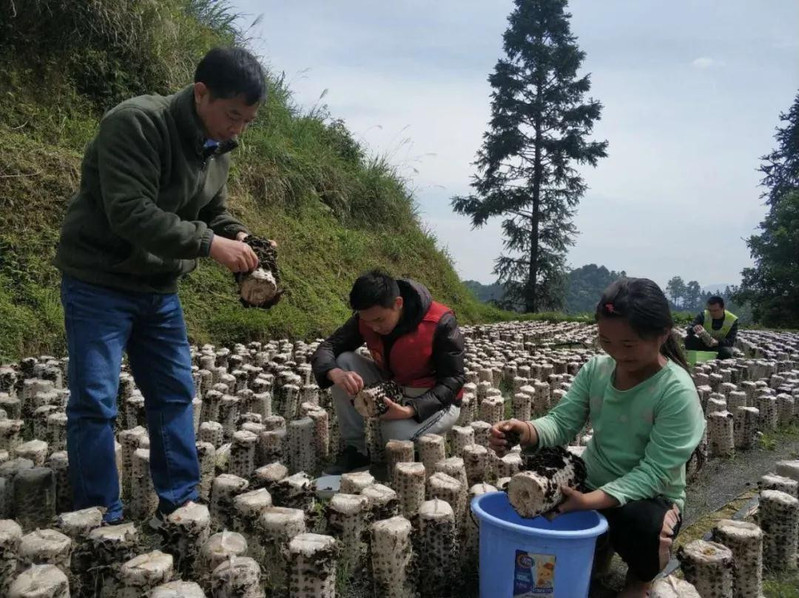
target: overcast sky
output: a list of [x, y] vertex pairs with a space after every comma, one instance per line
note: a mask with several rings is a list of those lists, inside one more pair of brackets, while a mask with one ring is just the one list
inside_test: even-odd
[[[706, 284], [739, 282], [741, 269], [751, 263], [744, 239], [753, 232], [764, 214], [756, 170], [761, 156], [772, 149], [779, 112], [788, 110], [799, 87], [799, 3], [795, 0], [601, 0], [573, 0], [570, 5], [572, 30], [587, 55], [582, 68], [592, 76], [591, 96], [604, 103], [602, 119], [595, 128], [595, 138], [609, 140], [609, 157], [584, 173], [589, 188], [574, 220], [580, 233], [567, 258], [572, 267], [593, 263], [665, 283], [674, 274]], [[498, 218], [474, 232], [467, 218], [452, 213], [449, 198], [469, 192], [472, 164], [490, 113], [488, 76], [502, 54], [501, 37], [514, 3], [509, 0], [394, 0], [233, 0], [239, 11], [264, 18], [254, 30], [254, 47], [275, 72], [285, 72], [297, 104], [309, 108], [322, 101], [375, 153], [387, 154], [413, 186], [423, 220], [452, 255], [461, 278], [493, 283], [493, 261], [503, 250]]]

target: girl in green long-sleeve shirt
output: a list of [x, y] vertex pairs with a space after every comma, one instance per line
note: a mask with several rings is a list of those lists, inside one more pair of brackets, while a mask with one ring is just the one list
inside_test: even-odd
[[594, 357], [581, 368], [565, 397], [544, 417], [528, 422], [513, 420], [499, 423], [492, 428], [491, 445], [500, 455], [508, 449], [504, 433], [513, 429], [521, 435], [522, 445], [544, 447], [566, 444], [577, 436], [589, 420], [594, 433], [583, 455], [586, 464], [588, 493], [565, 488], [566, 500], [556, 511], [599, 509], [609, 520], [609, 543], [628, 565], [627, 583], [621, 597], [646, 596], [652, 581], [668, 562], [672, 541], [679, 529], [685, 497], [685, 465], [702, 439], [705, 421], [695, 387], [680, 349], [672, 333], [673, 323], [668, 302], [660, 288], [649, 279], [623, 279], [612, 284], [603, 294], [596, 311], [600, 344], [607, 354]]

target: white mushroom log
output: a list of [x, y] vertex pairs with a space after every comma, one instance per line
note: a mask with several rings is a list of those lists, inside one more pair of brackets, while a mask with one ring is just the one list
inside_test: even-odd
[[70, 594], [68, 578], [57, 566], [46, 565], [33, 565], [21, 573], [13, 582], [8, 589], [7, 598], [69, 598]]
[[734, 566], [733, 571], [733, 594], [735, 598], [762, 597], [763, 539], [763, 531], [756, 525], [750, 522], [730, 520], [728, 519], [717, 522], [712, 532], [714, 541], [730, 549], [733, 555]]
[[164, 521], [161, 531], [163, 539], [164, 550], [172, 554], [175, 560], [175, 568], [182, 576], [187, 576], [195, 570], [200, 550], [208, 539], [210, 534], [211, 520], [209, 510], [205, 505], [190, 502], [171, 513]]
[[763, 490], [760, 494], [758, 517], [760, 526], [764, 533], [763, 546], [763, 558], [769, 569], [778, 570], [797, 569], [797, 552], [799, 541], [799, 500], [783, 492], [772, 490]]
[[134, 519], [144, 519], [153, 515], [157, 509], [158, 501], [158, 497], [155, 492], [150, 473], [150, 453], [149, 449], [139, 448], [134, 451], [132, 459], [131, 494], [130, 510]]
[[413, 522], [425, 497], [425, 466], [421, 463], [407, 463], [403, 462], [396, 464], [394, 471], [394, 481], [393, 485], [399, 496], [400, 508], [402, 515]]
[[233, 530], [245, 534], [255, 534], [257, 525], [261, 515], [266, 509], [272, 506], [272, 498], [269, 492], [264, 488], [260, 488], [240, 494], [233, 499], [234, 511], [234, 519]]
[[56, 524], [58, 530], [71, 538], [76, 543], [87, 539], [91, 531], [102, 525], [103, 512], [97, 507], [92, 507], [77, 511], [62, 513], [57, 517]]
[[775, 468], [777, 474], [799, 481], [799, 460], [786, 460], [782, 461], [777, 461]]
[[234, 508], [233, 502], [236, 496], [242, 494], [248, 490], [249, 484], [247, 480], [237, 476], [229, 474], [222, 474], [213, 480], [211, 495], [210, 512], [212, 523], [217, 529], [233, 528]]
[[413, 598], [417, 595], [416, 588], [416, 577], [413, 565], [413, 554], [411, 536], [413, 527], [405, 517], [398, 516], [375, 522], [371, 527], [371, 560], [372, 572], [375, 584], [375, 595], [390, 598]]
[[154, 588], [148, 598], [206, 598], [205, 593], [197, 583], [184, 581], [172, 581]]
[[309, 473], [315, 470], [317, 461], [316, 448], [314, 437], [315, 435], [315, 423], [310, 417], [299, 419], [288, 422], [287, 435], [288, 454], [287, 459], [289, 469], [294, 472], [299, 472], [303, 471]]
[[286, 574], [288, 563], [285, 557], [287, 548], [291, 539], [298, 535], [306, 532], [305, 515], [303, 510], [280, 507], [271, 507], [263, 512], [259, 524], [264, 557], [261, 564], [264, 568], [271, 589], [276, 592], [282, 591], [287, 585]]
[[462, 454], [468, 482], [469, 486], [487, 481], [489, 477], [489, 459], [490, 457], [488, 449], [481, 445], [477, 444], [464, 447]]
[[233, 435], [228, 472], [233, 475], [246, 479], [249, 479], [255, 468], [256, 446], [258, 438], [254, 433], [244, 430], [238, 430]]
[[205, 421], [200, 424], [198, 436], [200, 441], [212, 444], [214, 448], [218, 448], [224, 443], [224, 430], [222, 424], [216, 421]]
[[35, 467], [21, 471], [15, 476], [13, 485], [14, 495], [14, 511], [16, 519], [24, 529], [43, 528], [50, 524], [56, 513], [56, 481], [54, 473], [50, 468], [42, 467]]
[[288, 547], [290, 567], [288, 588], [289, 594], [292, 598], [336, 598], [336, 577], [338, 550], [338, 543], [334, 537], [310, 533], [304, 533], [296, 536], [291, 540]]
[[649, 598], [702, 598], [693, 585], [685, 580], [670, 575], [664, 578], [657, 579], [654, 583], [649, 593]]
[[736, 449], [748, 450], [754, 447], [756, 442], [759, 416], [759, 409], [752, 407], [739, 407], [734, 413], [734, 441]]
[[361, 494], [363, 490], [375, 483], [375, 478], [367, 471], [363, 471], [361, 472], [354, 472], [346, 473], [341, 476], [339, 492], [347, 494]]
[[365, 564], [366, 552], [366, 545], [364, 541], [367, 528], [367, 520], [369, 500], [364, 496], [352, 494], [337, 493], [332, 498], [326, 508], [329, 533], [341, 541], [341, 564], [350, 574], [359, 569]]
[[46, 458], [48, 454], [48, 443], [42, 440], [35, 439], [20, 444], [15, 448], [14, 453], [15, 457], [28, 459], [32, 461], [35, 467], [40, 467], [44, 466]]
[[198, 457], [200, 473], [200, 483], [198, 486], [199, 497], [206, 502], [210, 500], [211, 489], [215, 475], [216, 450], [213, 444], [209, 442], [199, 441], [196, 446]]
[[288, 476], [288, 468], [279, 462], [275, 462], [258, 468], [254, 473], [254, 486], [258, 488], [263, 487], [271, 494], [279, 482]]
[[199, 579], [209, 592], [211, 589], [212, 581], [211, 577], [214, 570], [229, 559], [245, 555], [248, 549], [248, 543], [242, 534], [225, 530], [209, 537], [200, 548], [197, 566], [197, 572]]
[[224, 561], [212, 572], [211, 579], [212, 595], [216, 598], [263, 598], [265, 594], [261, 586], [261, 570], [257, 562], [253, 558], [242, 556], [236, 556]]
[[119, 574], [119, 578], [121, 586], [120, 591], [115, 595], [119, 598], [140, 598], [159, 585], [169, 580], [173, 573], [173, 557], [169, 554], [156, 550], [151, 552], [137, 556], [122, 565]]
[[452, 455], [457, 457], [462, 455], [463, 448], [468, 445], [474, 444], [474, 430], [469, 426], [454, 426], [449, 433], [449, 437]]
[[758, 485], [760, 490], [777, 490], [788, 494], [796, 498], [799, 498], [799, 481], [787, 477], [774, 474], [766, 474], [760, 478]]
[[49, 529], [38, 529], [22, 537], [19, 548], [18, 559], [21, 566], [25, 567], [36, 564], [48, 564], [56, 566], [66, 573], [69, 573], [72, 550], [72, 542], [69, 537], [55, 530]]
[[464, 461], [462, 457], [451, 457], [435, 464], [435, 471], [443, 473], [458, 480], [465, 488], [468, 487], [468, 480]]
[[488, 422], [482, 421], [474, 421], [469, 426], [473, 428], [475, 437], [475, 444], [488, 448], [489, 446], [489, 441], [490, 431], [492, 426]]
[[694, 585], [699, 595], [705, 598], [733, 598], [733, 555], [730, 549], [718, 543], [701, 540], [696, 540], [678, 549], [677, 556], [680, 561], [686, 581]]
[[520, 471], [522, 466], [522, 459], [520, 453], [516, 452], [511, 452], [493, 461], [496, 477], [511, 477]]
[[7, 593], [8, 587], [13, 579], [17, 569], [17, 558], [22, 536], [22, 529], [14, 520], [0, 520], [0, 596]]
[[313, 506], [315, 499], [315, 482], [304, 472], [300, 472], [282, 479], [278, 482], [270, 493], [276, 505], [300, 509], [310, 512]]
[[453, 510], [455, 518], [456, 528], [461, 529], [465, 524], [467, 501], [467, 489], [459, 480], [448, 475], [440, 472], [430, 476], [427, 481], [427, 500], [439, 499], [448, 503]]
[[530, 518], [550, 511], [563, 501], [562, 486], [581, 487], [585, 480], [586, 472], [582, 459], [561, 447], [542, 449], [527, 459], [525, 466], [526, 470], [515, 474], [508, 485], [508, 495], [510, 503], [520, 516]]
[[419, 509], [420, 549], [420, 579], [419, 588], [421, 595], [434, 598], [450, 595], [457, 584], [460, 576], [458, 568], [454, 564], [459, 562], [459, 550], [455, 517], [452, 509], [449, 504], [441, 500], [433, 499], [422, 504]]
[[387, 472], [388, 479], [393, 480], [395, 467], [397, 463], [406, 462], [414, 462], [414, 443], [409, 440], [389, 440], [386, 444]]
[[375, 484], [365, 487], [361, 493], [368, 501], [369, 521], [377, 521], [397, 516], [399, 513], [399, 500], [397, 492], [390, 487], [380, 484]]
[[435, 464], [446, 458], [444, 437], [436, 434], [425, 434], [418, 439], [418, 443], [420, 459], [424, 466], [428, 477], [433, 473]]
[[81, 557], [82, 561], [89, 560], [89, 568], [81, 572], [80, 584], [84, 588], [92, 588], [98, 596], [101, 591], [106, 595], [113, 594], [118, 587], [116, 581], [119, 569], [124, 563], [136, 556], [140, 543], [138, 531], [133, 523], [101, 527], [91, 531], [85, 546], [85, 552]]
[[730, 458], [734, 453], [734, 426], [733, 415], [729, 412], [725, 410], [709, 413], [707, 417], [708, 435], [709, 453], [711, 457], [717, 457]]

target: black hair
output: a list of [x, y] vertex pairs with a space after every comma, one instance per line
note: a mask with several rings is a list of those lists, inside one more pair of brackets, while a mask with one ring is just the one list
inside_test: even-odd
[[377, 306], [388, 308], [393, 306], [395, 300], [400, 294], [398, 282], [386, 272], [379, 269], [373, 269], [361, 275], [354, 283], [349, 296], [350, 305], [352, 309], [358, 311]]
[[720, 296], [716, 295], [712, 295], [707, 301], [707, 305], [718, 305], [722, 308], [726, 307], [725, 306], [724, 299]]
[[673, 330], [674, 324], [670, 307], [666, 296], [656, 283], [647, 278], [623, 278], [614, 282], [604, 291], [596, 309], [595, 317], [597, 321], [603, 318], [624, 318], [639, 337], [646, 339], [654, 338], [668, 332], [668, 336], [660, 349], [660, 353], [689, 371], [688, 365]]
[[210, 50], [199, 63], [195, 71], [194, 82], [202, 82], [209, 88], [212, 99], [229, 99], [243, 94], [247, 105], [252, 105], [264, 100], [267, 93], [265, 72], [256, 57], [243, 48], [231, 47], [218, 47]]

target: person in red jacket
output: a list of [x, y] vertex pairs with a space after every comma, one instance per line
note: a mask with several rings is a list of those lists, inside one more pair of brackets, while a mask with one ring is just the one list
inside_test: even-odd
[[[383, 440], [415, 440], [427, 433], [443, 434], [450, 430], [459, 417], [462, 388], [465, 381], [463, 337], [453, 313], [449, 308], [433, 300], [428, 290], [416, 281], [401, 279], [397, 280], [380, 270], [371, 270], [356, 280], [350, 293], [350, 305], [355, 314], [318, 347], [312, 358], [313, 371], [320, 388], [331, 387], [341, 434], [345, 447], [335, 463], [324, 473], [336, 475], [368, 467], [370, 462], [366, 446], [364, 419], [353, 406], [353, 398], [363, 387], [385, 380], [393, 380], [403, 388], [404, 398], [399, 403], [386, 399], [387, 412], [381, 416]], [[372, 359], [355, 352], [365, 343]]]

